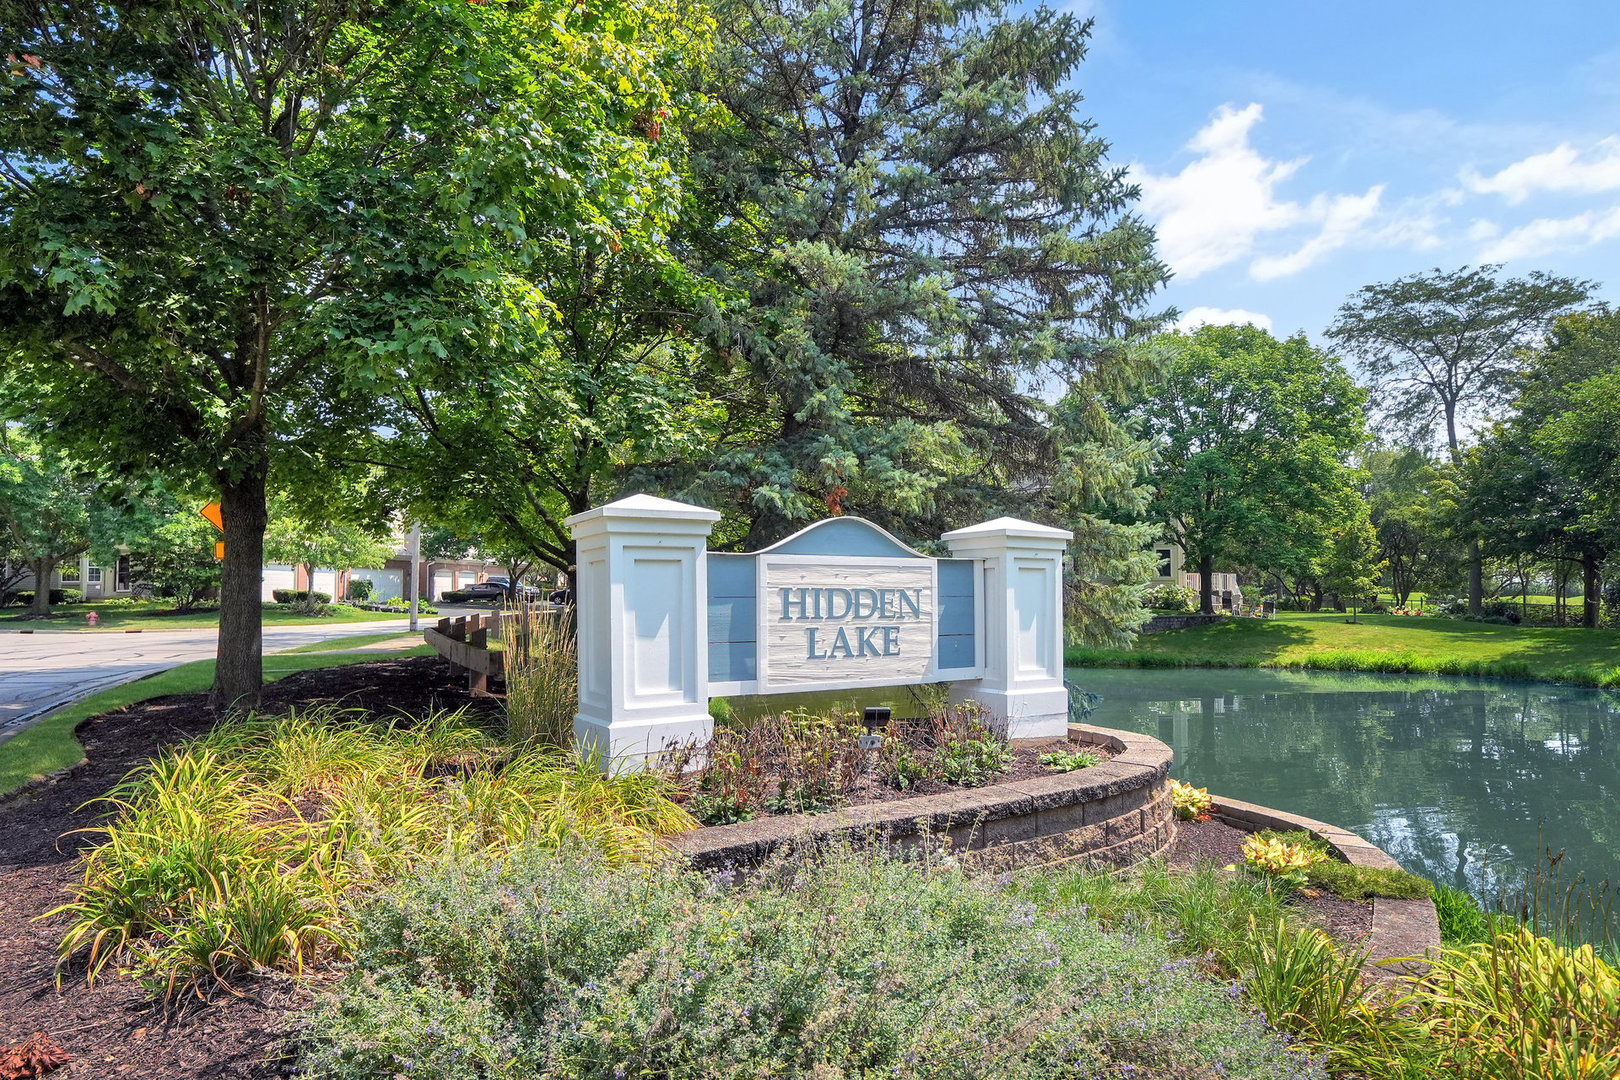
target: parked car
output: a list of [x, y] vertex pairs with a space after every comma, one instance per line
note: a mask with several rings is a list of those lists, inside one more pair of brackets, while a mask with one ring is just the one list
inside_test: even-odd
[[510, 598], [518, 598], [531, 602], [540, 599], [541, 591], [533, 586], [521, 583], [514, 587], [506, 577], [491, 577], [482, 582], [464, 587], [460, 592], [464, 593], [469, 601], [504, 601]]
[[507, 597], [508, 589], [508, 582], [504, 579], [491, 578], [485, 581], [465, 586], [459, 591], [465, 594], [469, 601], [502, 601]]

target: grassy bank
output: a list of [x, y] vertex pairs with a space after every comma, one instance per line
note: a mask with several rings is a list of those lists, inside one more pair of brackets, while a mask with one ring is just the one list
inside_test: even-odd
[[[8, 608], [0, 617], [0, 627], [10, 630], [61, 631], [113, 631], [211, 628], [218, 625], [218, 609], [207, 609], [181, 613], [173, 612], [164, 601], [140, 601], [133, 603], [110, 601], [93, 601], [78, 604], [54, 606], [50, 619], [37, 620], [29, 617], [25, 608]], [[262, 618], [265, 626], [306, 625], [378, 621], [404, 618], [403, 613], [367, 611], [345, 605], [335, 605], [331, 615], [313, 616], [297, 613], [282, 605], [264, 604]], [[86, 624], [86, 615], [92, 612], [98, 613], [100, 625], [93, 629]]]
[[[73, 734], [78, 724], [88, 717], [161, 696], [206, 692], [214, 680], [215, 660], [206, 660], [183, 664], [163, 672], [97, 693], [60, 711], [0, 745], [0, 796], [10, 792], [27, 782], [75, 765], [84, 758], [83, 748]], [[269, 683], [294, 672], [377, 660], [376, 655], [315, 653], [296, 655], [281, 654], [264, 657], [264, 677]], [[422, 646], [388, 656], [430, 655], [431, 648]]]
[[1604, 687], [1620, 686], [1620, 631], [1495, 625], [1432, 617], [1362, 615], [1358, 624], [1339, 613], [1283, 613], [1271, 620], [1229, 619], [1209, 625], [1140, 637], [1131, 650], [1070, 648], [1065, 655], [1069, 666], [1169, 668], [1182, 667], [1247, 667], [1484, 676], [1549, 680]]

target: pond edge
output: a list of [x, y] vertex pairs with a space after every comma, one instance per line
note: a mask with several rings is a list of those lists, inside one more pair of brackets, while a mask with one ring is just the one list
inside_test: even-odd
[[[1368, 967], [1382, 975], [1420, 974], [1424, 966], [1416, 961], [1439, 953], [1441, 941], [1437, 911], [1431, 899], [1395, 899], [1375, 897], [1373, 901], [1372, 929], [1363, 946], [1368, 950]], [[1373, 868], [1402, 869], [1394, 858], [1359, 835], [1335, 825], [1224, 796], [1212, 795], [1214, 817], [1231, 826], [1249, 832], [1271, 829], [1282, 831], [1304, 830], [1328, 844], [1343, 859], [1352, 865]]]

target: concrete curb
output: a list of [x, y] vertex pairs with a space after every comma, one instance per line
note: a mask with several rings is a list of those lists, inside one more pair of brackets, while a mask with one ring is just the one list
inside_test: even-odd
[[[1376, 973], [1387, 976], [1422, 973], [1423, 964], [1412, 962], [1438, 953], [1441, 943], [1437, 912], [1432, 900], [1373, 898], [1372, 930], [1366, 944], [1369, 965]], [[1249, 832], [1271, 829], [1282, 831], [1303, 830], [1326, 842], [1351, 865], [1400, 870], [1397, 860], [1355, 833], [1327, 823], [1222, 796], [1212, 796], [1215, 815], [1227, 824]]]

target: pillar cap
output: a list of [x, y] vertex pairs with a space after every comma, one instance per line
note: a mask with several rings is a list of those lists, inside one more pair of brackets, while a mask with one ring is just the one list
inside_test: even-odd
[[645, 494], [636, 494], [564, 519], [563, 524], [572, 530], [581, 524], [603, 518], [621, 518], [693, 521], [711, 523], [719, 521], [722, 515], [716, 511], [690, 504]]
[[1045, 540], [1066, 542], [1074, 537], [1072, 531], [1004, 516], [989, 521], [944, 533], [940, 539], [947, 542], [966, 540], [1000, 538]]

